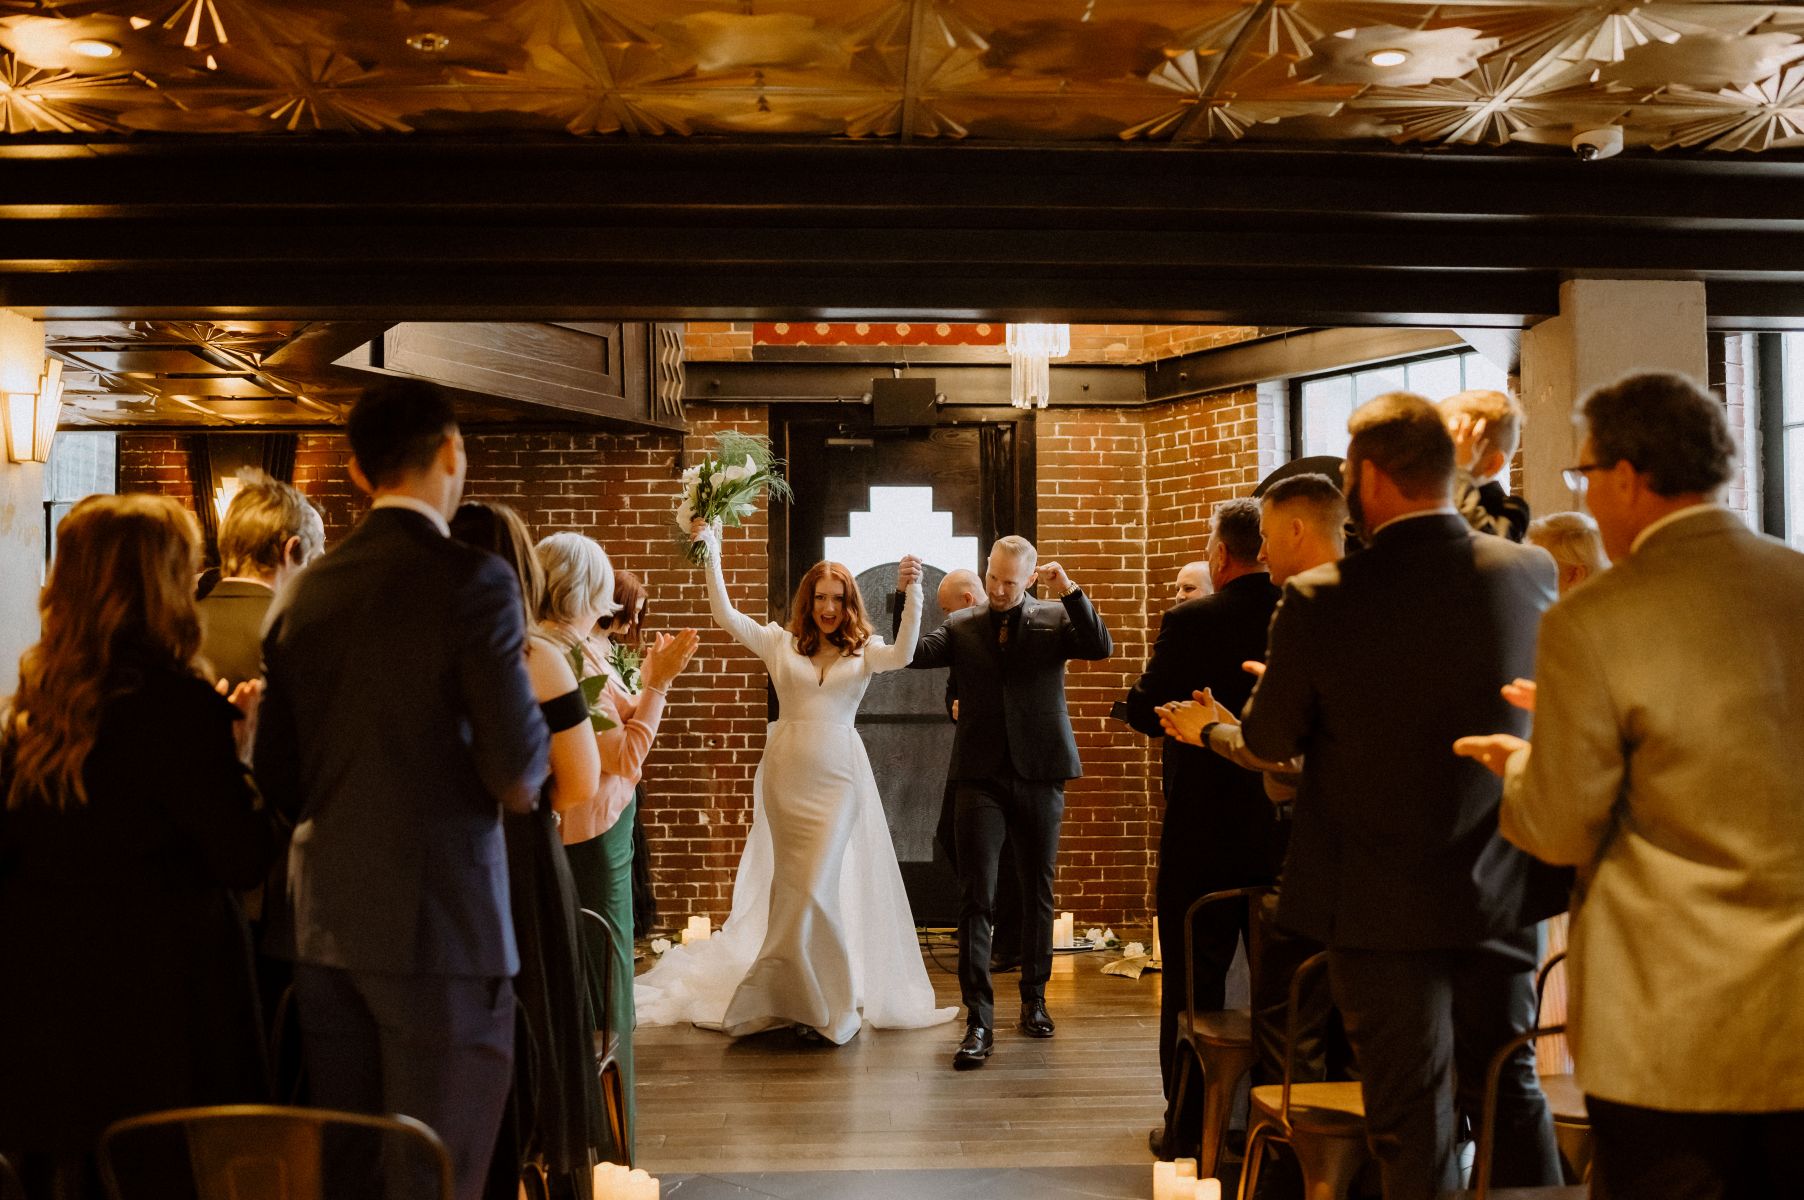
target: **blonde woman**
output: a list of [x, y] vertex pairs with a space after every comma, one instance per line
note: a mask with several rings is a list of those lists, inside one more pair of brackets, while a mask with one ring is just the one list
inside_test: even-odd
[[[626, 1126], [629, 1138], [634, 1125], [632, 1030], [634, 1026], [631, 885], [633, 796], [665, 708], [667, 689], [691, 660], [700, 639], [694, 630], [660, 636], [641, 666], [642, 690], [635, 696], [610, 678], [591, 706], [611, 727], [594, 734], [601, 758], [600, 788], [592, 801], [562, 813], [562, 838], [583, 907], [605, 914], [620, 935], [610, 947], [590, 926], [585, 926], [591, 970], [589, 987], [597, 1018], [607, 1014], [609, 1027], [620, 1035], [619, 1055], [628, 1109]], [[617, 613], [613, 567], [601, 545], [583, 535], [563, 531], [540, 540], [535, 553], [546, 577], [538, 630], [566, 653], [581, 680], [607, 676], [607, 664], [590, 640], [598, 622]], [[605, 993], [599, 981], [601, 963], [607, 962]]]
[[[267, 1099], [268, 1084], [248, 933], [232, 892], [261, 883], [280, 846], [274, 814], [264, 806], [242, 762], [244, 716], [196, 672], [200, 626], [192, 591], [200, 547], [192, 516], [165, 496], [91, 496], [76, 505], [57, 528], [57, 557], [40, 602], [42, 637], [21, 659], [19, 688], [0, 719], [0, 957], [10, 972], [0, 990], [0, 1151], [21, 1158], [30, 1194], [80, 1194], [96, 1136], [113, 1120], [150, 1110]], [[233, 694], [250, 705], [257, 684]]]
[[1556, 513], [1534, 521], [1528, 526], [1526, 541], [1549, 552], [1558, 567], [1558, 592], [1561, 597], [1610, 566], [1596, 522], [1588, 514], [1573, 511]]

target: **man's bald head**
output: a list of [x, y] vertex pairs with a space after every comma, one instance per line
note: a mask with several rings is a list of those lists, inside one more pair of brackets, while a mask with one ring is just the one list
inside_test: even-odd
[[938, 589], [937, 600], [941, 611], [948, 615], [980, 603], [983, 596], [982, 582], [975, 572], [965, 569], [956, 569], [945, 575]]
[[1199, 560], [1188, 563], [1181, 568], [1175, 580], [1175, 594], [1177, 602], [1182, 602], [1211, 594], [1213, 589], [1208, 562]]

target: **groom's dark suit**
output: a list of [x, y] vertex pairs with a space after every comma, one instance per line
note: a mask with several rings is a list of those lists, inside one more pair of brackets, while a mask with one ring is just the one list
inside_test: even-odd
[[510, 979], [518, 969], [498, 800], [527, 808], [546, 773], [549, 737], [524, 668], [524, 610], [517, 580], [502, 560], [444, 536], [427, 515], [407, 509], [379, 508], [276, 601], [264, 644], [267, 685], [256, 742], [255, 770], [266, 795], [296, 822], [288, 863], [286, 912], [278, 950], [294, 958], [302, 1038], [315, 1104], [358, 1112], [403, 1112], [432, 1125], [453, 1154], [460, 1200], [479, 1195], [511, 1077], [514, 1005]]
[[949, 776], [957, 782], [957, 826], [962, 894], [959, 929], [961, 989], [969, 1023], [993, 1029], [993, 994], [989, 970], [995, 885], [1000, 849], [1005, 834], [1013, 845], [1022, 888], [1024, 958], [1019, 989], [1024, 1003], [1042, 1003], [1050, 972], [1054, 872], [1066, 781], [1082, 774], [1064, 691], [1065, 664], [1069, 659], [1104, 660], [1113, 650], [1110, 634], [1082, 591], [1073, 590], [1057, 604], [1028, 597], [1006, 613], [982, 606], [961, 611], [920, 641], [911, 668], [951, 667], [960, 707]]

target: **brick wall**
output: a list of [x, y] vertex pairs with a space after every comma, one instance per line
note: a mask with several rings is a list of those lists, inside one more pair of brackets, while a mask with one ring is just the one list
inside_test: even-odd
[[[1147, 918], [1160, 807], [1156, 748], [1107, 714], [1142, 669], [1177, 566], [1201, 553], [1208, 511], [1215, 501], [1251, 488], [1271, 441], [1260, 442], [1259, 398], [1251, 390], [1155, 410], [1049, 410], [1038, 414], [1039, 545], [1043, 559], [1059, 559], [1088, 592], [1115, 634], [1116, 656], [1102, 664], [1072, 664], [1070, 682], [1073, 719], [1087, 774], [1070, 788], [1058, 886], [1059, 903], [1088, 923], [1143, 923]], [[678, 557], [671, 522], [681, 450], [695, 456], [712, 433], [726, 427], [762, 434], [769, 426], [762, 408], [691, 407], [691, 434], [521, 433], [467, 435], [468, 497], [516, 506], [536, 535], [569, 528], [598, 538], [619, 567], [633, 569], [649, 584], [651, 627], [700, 629], [703, 647], [672, 691], [668, 715], [646, 768], [648, 828], [656, 887], [666, 918], [728, 913], [732, 878], [749, 821], [750, 781], [763, 745], [767, 709], [764, 668], [709, 621], [700, 575]], [[296, 482], [321, 511], [331, 545], [353, 528], [367, 506], [348, 479], [348, 450], [341, 434], [303, 434], [296, 454]], [[187, 459], [180, 436], [128, 433], [120, 438], [120, 486], [189, 497]], [[740, 609], [761, 619], [778, 617], [768, 594], [767, 528], [761, 513], [744, 532], [729, 534], [728, 586]]]

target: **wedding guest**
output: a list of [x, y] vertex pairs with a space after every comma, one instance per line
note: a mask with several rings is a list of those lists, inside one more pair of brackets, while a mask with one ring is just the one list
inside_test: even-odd
[[[1480, 1112], [1487, 1064], [1499, 1045], [1532, 1025], [1538, 921], [1565, 906], [1564, 881], [1501, 840], [1497, 828], [1498, 783], [1446, 752], [1455, 735], [1505, 724], [1526, 727], [1498, 690], [1531, 666], [1539, 615], [1553, 599], [1554, 571], [1544, 552], [1474, 532], [1453, 505], [1454, 444], [1437, 410], [1418, 395], [1390, 392], [1355, 410], [1344, 472], [1349, 509], [1368, 545], [1364, 551], [1291, 580], [1272, 623], [1266, 669], [1244, 712], [1246, 748], [1269, 762], [1305, 755], [1279, 915], [1282, 925], [1328, 946], [1330, 983], [1361, 1073], [1369, 1143], [1381, 1169], [1386, 1200], [1429, 1200], [1459, 1186], [1458, 1115]], [[1496, 1171], [1503, 1186], [1537, 1186], [1560, 1181], [1551, 1117], [1536, 1079], [1531, 1050], [1510, 1058], [1500, 1087]]]
[[1509, 494], [1502, 480], [1519, 446], [1523, 412], [1516, 400], [1504, 392], [1493, 390], [1468, 390], [1446, 397], [1437, 405], [1455, 445], [1456, 469], [1453, 497], [1455, 507], [1473, 529], [1522, 542], [1529, 522], [1529, 507], [1522, 498]]
[[395, 378], [369, 387], [347, 417], [352, 481], [372, 497], [371, 511], [353, 533], [276, 598], [264, 644], [267, 690], [256, 739], [257, 775], [273, 803], [297, 820], [289, 855], [290, 932], [281, 945], [295, 958], [297, 999], [312, 1102], [322, 1107], [414, 1116], [435, 1130], [451, 1152], [458, 1200], [476, 1200], [483, 1190], [512, 1076], [515, 976], [520, 962], [507, 907], [506, 851], [499, 814], [532, 811], [547, 772], [549, 736], [527, 673], [519, 581], [499, 558], [450, 539], [448, 521], [461, 496], [467, 462], [451, 404], [435, 385]]
[[239, 471], [240, 486], [220, 525], [218, 536], [221, 576], [198, 604], [202, 631], [201, 656], [216, 677], [224, 677], [229, 688], [262, 676], [261, 647], [264, 619], [276, 592], [324, 551], [324, 526], [319, 514], [298, 489], [253, 468]]
[[[521, 966], [513, 985], [534, 1044], [518, 1048], [514, 1083], [490, 1175], [490, 1200], [516, 1200], [524, 1169], [545, 1169], [557, 1194], [571, 1194], [605, 1143], [605, 1120], [594, 1063], [593, 1022], [588, 1015], [578, 898], [559, 835], [559, 815], [592, 800], [599, 783], [600, 757], [589, 727], [588, 709], [570, 665], [554, 643], [529, 633], [524, 657], [534, 696], [550, 731], [549, 775], [535, 811], [503, 815], [511, 913]], [[545, 583], [524, 523], [514, 510], [501, 504], [464, 503], [449, 522], [454, 538], [503, 559], [518, 580], [523, 615], [538, 611]]]
[[[635, 696], [642, 690], [641, 668], [643, 655], [640, 645], [648, 601], [646, 587], [636, 572], [615, 570], [614, 599], [619, 608], [614, 616], [601, 618], [591, 639], [599, 656], [610, 664], [609, 677]], [[659, 920], [650, 867], [650, 851], [644, 823], [644, 779], [634, 787], [632, 803], [632, 845], [631, 890], [635, 938], [648, 936]]]
[[[86, 497], [57, 526], [57, 554], [38, 607], [43, 636], [20, 658], [19, 685], [0, 721], [0, 956], [8, 973], [0, 992], [0, 1150], [22, 1169], [29, 1195], [99, 1195], [90, 1157], [100, 1130], [116, 1119], [164, 1108], [267, 1100], [268, 1081], [247, 930], [231, 892], [260, 883], [279, 846], [276, 814], [263, 804], [240, 757], [246, 719], [195, 667], [201, 633], [192, 590], [200, 553], [194, 519], [171, 498], [139, 494]], [[233, 701], [253, 708], [257, 684], [236, 690]]]
[[[631, 865], [633, 796], [665, 710], [667, 689], [692, 658], [700, 638], [693, 629], [659, 637], [640, 667], [642, 689], [635, 695], [610, 673], [607, 654], [589, 642], [599, 620], [618, 613], [612, 564], [600, 544], [580, 534], [560, 531], [541, 540], [535, 549], [547, 581], [540, 607], [540, 630], [571, 663], [579, 680], [607, 678], [590, 706], [603, 725], [594, 734], [600, 757], [599, 786], [593, 799], [563, 814], [562, 838], [582, 906], [607, 916], [619, 936], [613, 945], [590, 923], [584, 922], [588, 985], [593, 1015], [618, 1034], [620, 1063], [628, 1112], [626, 1126], [629, 1140], [634, 1128], [634, 1073], [631, 1035], [634, 1028]], [[631, 1145], [609, 1148], [611, 1155], [631, 1156]]]
[[1209, 562], [1201, 560], [1186, 563], [1179, 571], [1174, 582], [1174, 602], [1180, 603], [1210, 594], [1214, 589]]
[[[1194, 978], [1194, 1001], [1200, 1012], [1224, 1009], [1228, 971], [1248, 932], [1248, 905], [1241, 899], [1209, 905], [1196, 915], [1191, 942], [1184, 938], [1185, 913], [1198, 898], [1215, 891], [1274, 883], [1283, 857], [1283, 835], [1274, 806], [1265, 797], [1262, 776], [1198, 747], [1167, 740], [1163, 746], [1165, 797], [1155, 889], [1167, 975], [1173, 981]], [[1129, 724], [1148, 737], [1164, 738], [1157, 708], [1207, 687], [1232, 709], [1245, 702], [1254, 682], [1242, 664], [1264, 659], [1266, 632], [1280, 593], [1261, 562], [1260, 503], [1238, 498], [1215, 507], [1208, 542], [1208, 569], [1217, 589], [1165, 612], [1147, 666], [1124, 700]], [[1202, 1088], [1187, 1089], [1191, 1113], [1178, 1110], [1178, 1027], [1187, 1001], [1184, 986], [1163, 987], [1158, 1044], [1167, 1105], [1164, 1124], [1149, 1133], [1151, 1150], [1159, 1158], [1195, 1157]]]
[[1577, 511], [1556, 513], [1529, 523], [1525, 541], [1546, 550], [1554, 559], [1558, 570], [1558, 593], [1562, 598], [1571, 590], [1603, 572], [1610, 565], [1597, 524], [1589, 515]]
[[1734, 443], [1720, 402], [1682, 375], [1642, 373], [1592, 393], [1582, 406], [1587, 432], [1568, 482], [1584, 495], [1614, 566], [1549, 610], [1540, 633], [1534, 748], [1510, 734], [1462, 739], [1457, 748], [1507, 777], [1501, 827], [1511, 841], [1545, 860], [1577, 866], [1582, 900], [1572, 919], [1570, 1039], [1595, 1138], [1594, 1173], [1612, 1200], [1778, 1196], [1795, 1193], [1804, 1165], [1804, 780], [1797, 768], [1798, 729], [1804, 722], [1804, 556], [1750, 529], [1718, 499], [1733, 470]]

